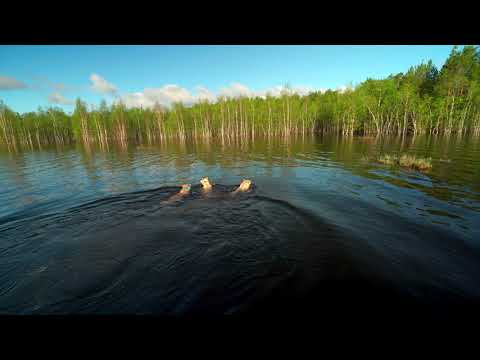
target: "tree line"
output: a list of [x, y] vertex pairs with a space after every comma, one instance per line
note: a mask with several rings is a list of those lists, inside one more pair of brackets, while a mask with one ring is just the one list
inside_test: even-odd
[[393, 135], [424, 134], [440, 135], [465, 134], [480, 135], [480, 51], [478, 46], [466, 46], [461, 49], [455, 46], [440, 70], [430, 61], [413, 66], [404, 73], [393, 74], [384, 79], [368, 79], [356, 86], [341, 90], [331, 90], [300, 96], [286, 87], [280, 96], [221, 98], [214, 102], [203, 101], [189, 106], [176, 102], [168, 109], [157, 104], [151, 108], [128, 108], [120, 102], [107, 106], [104, 100], [98, 107], [88, 108], [86, 103], [77, 98], [73, 114], [67, 114], [62, 109], [54, 107], [21, 114], [13, 111], [0, 101], [0, 141], [10, 147], [25, 147], [36, 148], [46, 144], [96, 143], [106, 147], [111, 140], [125, 145], [129, 142], [152, 143], [172, 138], [184, 141], [188, 138], [218, 138], [225, 142], [250, 140], [258, 136], [271, 136], [278, 137], [319, 133], [340, 133], [344, 135]]

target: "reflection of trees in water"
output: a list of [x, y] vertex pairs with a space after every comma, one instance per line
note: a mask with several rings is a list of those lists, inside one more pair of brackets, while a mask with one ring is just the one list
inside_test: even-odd
[[[32, 189], [32, 185], [28, 179], [26, 173], [26, 169], [28, 169], [28, 165], [25, 156], [24, 152], [18, 152], [14, 153], [10, 152], [3, 152], [0, 154], [1, 158], [2, 166], [6, 170], [2, 170], [2, 177], [7, 177], [12, 184], [24, 191]], [[24, 199], [25, 203], [29, 200]]]
[[102, 183], [98, 181], [101, 179], [106, 191], [111, 192], [120, 192], [123, 190], [138, 186], [134, 172], [135, 157], [133, 151], [134, 149], [121, 145], [109, 147], [109, 151], [105, 151], [106, 145], [99, 145], [96, 147], [79, 144], [76, 149], [80, 155], [81, 164], [92, 186], [97, 187]]
[[[107, 191], [117, 192], [128, 186], [133, 187], [138, 186], [137, 175], [144, 181], [153, 181], [157, 176], [159, 181], [193, 181], [192, 174], [198, 175], [198, 171], [205, 171], [208, 177], [209, 168], [219, 167], [229, 174], [229, 169], [239, 173], [252, 171], [253, 167], [258, 165], [266, 176], [276, 173], [286, 177], [291, 176], [290, 167], [307, 166], [320, 166], [333, 162], [359, 176], [378, 179], [379, 175], [370, 172], [380, 168], [392, 172], [394, 180], [390, 177], [384, 176], [382, 180], [399, 186], [416, 188], [432, 196], [447, 200], [460, 195], [452, 193], [444, 183], [468, 187], [476, 191], [480, 191], [479, 141], [471, 137], [409, 136], [388, 137], [384, 136], [360, 137], [352, 137], [325, 135], [311, 135], [312, 136], [270, 137], [256, 137], [255, 141], [240, 139], [224, 140], [208, 138], [197, 138], [193, 141], [166, 140], [158, 143], [125, 146], [116, 144], [105, 146], [87, 144], [77, 145], [76, 152], [90, 184], [95, 187], [105, 186]], [[379, 154], [390, 154], [407, 153], [433, 158], [433, 169], [426, 175], [433, 183], [432, 187], [419, 185], [408, 180], [408, 176], [417, 176], [413, 171], [410, 175], [404, 171], [397, 174], [396, 170], [377, 164], [373, 161], [360, 161], [365, 157], [373, 159]], [[12, 181], [24, 188], [31, 187], [24, 173], [24, 168], [32, 166], [21, 154], [5, 153], [4, 158], [11, 160], [5, 166], [11, 169], [7, 176], [13, 176]], [[66, 156], [67, 148], [55, 148], [56, 157], [53, 161], [60, 162], [61, 176], [67, 177], [78, 166], [74, 156]], [[194, 170], [195, 166], [206, 167]]]
[[92, 150], [90, 146], [85, 144], [81, 145], [79, 144], [76, 148], [78, 154], [80, 155], [79, 158], [82, 166], [89, 179], [92, 186], [97, 187], [98, 181], [98, 177], [97, 172], [98, 170], [94, 158], [95, 154], [92, 154]]
[[161, 167], [172, 167], [180, 173], [188, 172], [193, 162], [200, 162], [207, 166], [220, 166], [224, 168], [236, 168], [252, 161], [261, 163], [267, 171], [272, 166], [298, 166], [303, 159], [313, 161], [321, 159], [335, 161], [347, 167], [354, 167], [361, 171], [370, 169], [359, 161], [361, 157], [365, 155], [371, 158], [383, 153], [412, 153], [420, 156], [431, 157], [435, 159], [451, 159], [451, 163], [444, 163], [440, 166], [434, 167], [432, 174], [436, 173], [447, 180], [455, 180], [452, 171], [453, 166], [457, 167], [472, 168], [471, 156], [465, 156], [466, 153], [478, 154], [478, 142], [468, 139], [459, 139], [455, 137], [435, 137], [431, 136], [401, 137], [353, 137], [331, 136], [315, 136], [300, 137], [258, 138], [254, 141], [232, 142], [198, 138], [193, 142], [165, 141], [159, 144], [141, 148], [152, 152], [156, 151], [160, 154], [155, 159], [155, 164]]
[[[129, 191], [127, 190], [138, 188], [138, 183], [134, 171], [135, 160], [134, 147], [122, 146], [122, 151], [116, 152], [114, 156], [111, 157], [106, 161], [109, 166], [111, 177], [109, 184], [109, 191], [114, 192]], [[120, 177], [125, 178], [121, 180], [116, 180]]]
[[[37, 153], [39, 152], [26, 152], [19, 149], [16, 153], [10, 152], [0, 154], [2, 161], [6, 164], [1, 166], [3, 175], [8, 179], [15, 191], [18, 198], [18, 202], [23, 205], [27, 205], [44, 200], [44, 194], [38, 191], [38, 184], [42, 185], [39, 175], [43, 170], [44, 165], [52, 161], [45, 161], [45, 157], [50, 157], [51, 154], [47, 152]], [[51, 172], [52, 168], [47, 171]]]
[[[158, 153], [158, 157], [151, 157], [148, 162], [164, 167], [171, 167], [182, 172], [189, 169], [193, 161], [200, 161], [208, 166], [219, 165], [223, 167], [234, 167], [252, 160], [259, 161], [271, 166], [276, 165], [295, 166], [298, 153], [306, 154], [314, 150], [314, 141], [307, 136], [304, 140], [300, 137], [283, 137], [277, 138], [269, 137], [264, 139], [258, 138], [254, 141], [248, 141], [232, 140], [228, 142], [206, 138], [198, 138], [191, 142], [182, 142], [174, 140], [160, 142], [156, 144], [146, 144], [135, 146], [125, 146], [114, 143], [107, 146], [88, 143], [77, 144], [75, 148], [85, 172], [94, 185], [98, 179], [98, 171], [107, 171], [111, 176], [115, 176], [119, 168], [128, 171], [132, 171], [136, 160], [135, 153], [139, 156], [147, 153], [151, 155]], [[60, 154], [68, 150], [58, 148], [56, 153]], [[66, 167], [72, 168], [72, 161], [64, 163]], [[65, 161], [69, 161], [67, 157], [59, 156]]]
[[[51, 161], [56, 163], [55, 169], [59, 172], [59, 178], [64, 179], [62, 180], [67, 186], [67, 190], [76, 191], [78, 184], [75, 178], [77, 176], [76, 171], [78, 167], [78, 151], [75, 147], [71, 146], [60, 145], [56, 146], [51, 150], [53, 154]], [[58, 178], [56, 175], [55, 177], [57, 180]]]

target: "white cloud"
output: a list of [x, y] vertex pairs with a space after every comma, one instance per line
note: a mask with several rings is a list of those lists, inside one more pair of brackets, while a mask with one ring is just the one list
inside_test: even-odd
[[0, 75], [0, 90], [8, 90], [23, 89], [27, 87], [28, 86], [24, 83], [14, 78], [9, 77]]
[[255, 96], [258, 96], [264, 98], [268, 95], [276, 97], [282, 96], [284, 93], [289, 94], [307, 95], [315, 90], [314, 88], [307, 86], [295, 86], [289, 87], [278, 85], [280, 86], [276, 86], [255, 92]]
[[280, 85], [275, 86], [259, 90], [252, 90], [245, 85], [238, 83], [232, 83], [227, 87], [223, 87], [220, 89], [219, 96], [234, 97], [238, 97], [242, 96], [249, 97], [258, 97], [265, 98], [267, 95], [275, 97], [281, 96], [284, 92], [293, 94], [294, 93], [301, 95], [306, 95], [316, 90], [309, 86], [298, 86], [288, 87]]
[[105, 79], [98, 75], [94, 73], [90, 75], [90, 80], [92, 83], [91, 88], [95, 91], [99, 92], [103, 94], [109, 94], [113, 95], [116, 94], [117, 90], [116, 86], [109, 82]]
[[146, 108], [151, 107], [153, 106], [155, 102], [152, 103], [152, 101], [146, 98], [146, 97], [143, 92], [135, 92], [137, 93], [133, 93], [127, 94], [121, 97], [121, 101], [129, 108], [134, 107], [141, 107]]
[[72, 105], [74, 102], [65, 98], [60, 92], [52, 92], [48, 97], [48, 101], [51, 103], [55, 104], [68, 105]]
[[226, 86], [220, 88], [216, 94], [204, 86], [196, 86], [194, 93], [178, 85], [170, 84], [157, 88], [146, 88], [140, 92], [129, 93], [121, 95], [119, 98], [127, 107], [135, 107], [152, 108], [157, 101], [161, 105], [168, 107], [175, 102], [180, 102], [188, 106], [201, 101], [207, 100], [211, 102], [217, 101], [219, 97], [228, 97], [232, 98], [245, 97], [259, 97], [264, 98], [268, 95], [275, 97], [281, 96], [284, 92], [295, 93], [301, 95], [306, 95], [312, 92], [317, 91], [325, 92], [328, 89], [315, 89], [309, 86], [295, 86], [287, 87], [280, 85], [258, 90], [252, 90], [247, 86], [238, 82], [234, 82]]
[[315, 91], [315, 89], [309, 86], [296, 86], [298, 87], [294, 87], [293, 90], [294, 92], [302, 96], [307, 95]]
[[126, 94], [120, 97], [120, 100], [128, 107], [145, 107], [143, 108], [153, 107], [155, 103], [165, 106], [170, 106], [171, 104], [180, 102], [186, 105], [190, 105], [197, 102], [207, 100], [211, 102], [215, 101], [217, 97], [209, 90], [205, 87], [201, 86], [196, 86], [196, 92], [192, 94], [190, 91], [177, 85], [169, 84], [159, 88], [147, 88], [142, 91], [144, 92], [138, 92]]
[[180, 102], [188, 104], [193, 102], [194, 98], [189, 91], [177, 85], [170, 84], [159, 88], [147, 88], [142, 92], [131, 93], [121, 96], [121, 101], [128, 107], [153, 107], [156, 102], [157, 102], [161, 105], [167, 106], [175, 102]]
[[217, 97], [216, 95], [212, 93], [209, 89], [203, 86], [198, 86], [196, 87], [197, 93], [196, 99], [199, 100], [209, 100], [207, 101], [212, 102], [216, 101]]
[[227, 87], [223, 87], [220, 89], [219, 96], [232, 97], [234, 98], [244, 96], [249, 97], [254, 96], [254, 93], [246, 86], [240, 83], [232, 83]]
[[145, 96], [153, 101], [157, 101], [161, 104], [166, 104], [176, 102], [189, 103], [193, 102], [193, 97], [188, 90], [177, 85], [170, 84], [164, 86], [160, 88], [148, 88], [144, 90]]

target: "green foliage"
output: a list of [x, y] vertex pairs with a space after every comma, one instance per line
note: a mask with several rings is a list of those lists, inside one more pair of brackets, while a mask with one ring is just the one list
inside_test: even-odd
[[212, 103], [206, 101], [187, 106], [183, 104], [173, 104], [168, 110], [157, 104], [152, 109], [128, 108], [120, 102], [109, 106], [103, 100], [98, 108], [88, 109], [87, 104], [77, 98], [73, 113], [69, 115], [56, 108], [21, 114], [15, 113], [0, 101], [0, 141], [10, 147], [15, 148], [19, 146], [38, 147], [48, 143], [62, 144], [71, 142], [96, 143], [106, 147], [111, 140], [125, 145], [128, 141], [152, 143], [173, 137], [183, 141], [188, 137], [218, 137], [225, 141], [248, 141], [258, 135], [279, 137], [294, 134], [303, 135], [320, 132], [337, 132], [347, 135], [413, 134], [422, 133], [438, 134], [467, 133], [480, 135], [480, 54], [478, 46], [466, 46], [461, 50], [455, 46], [440, 72], [431, 61], [409, 68], [405, 73], [394, 74], [384, 79], [368, 79], [354, 88], [338, 91], [315, 92], [305, 96], [294, 94], [288, 85], [279, 97], [231, 98], [222, 98]]

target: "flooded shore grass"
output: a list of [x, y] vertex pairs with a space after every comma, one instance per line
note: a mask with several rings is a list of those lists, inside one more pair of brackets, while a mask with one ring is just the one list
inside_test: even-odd
[[390, 165], [392, 166], [396, 164], [398, 160], [398, 159], [396, 156], [387, 154], [383, 154], [385, 155], [380, 156], [378, 160], [381, 163], [386, 165]]
[[400, 167], [413, 169], [421, 171], [426, 171], [432, 169], [432, 162], [431, 158], [425, 158], [417, 157], [413, 155], [404, 154], [400, 156], [396, 155], [388, 154], [383, 154], [377, 159], [380, 163], [391, 166], [400, 166]]

